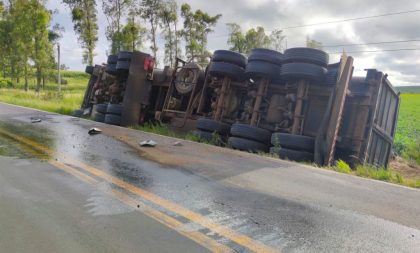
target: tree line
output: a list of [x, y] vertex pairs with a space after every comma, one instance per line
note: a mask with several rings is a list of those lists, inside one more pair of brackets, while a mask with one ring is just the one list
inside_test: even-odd
[[[208, 36], [221, 18], [221, 14], [212, 15], [199, 9], [193, 10], [189, 4], [184, 3], [179, 7], [174, 0], [101, 0], [102, 10], [107, 20], [106, 37], [110, 44], [109, 54], [114, 54], [121, 50], [132, 51], [141, 49], [147, 41], [150, 45], [150, 49], [153, 55], [157, 60], [157, 53], [160, 49], [157, 42], [158, 36], [162, 35], [164, 42], [164, 63], [173, 66], [176, 58], [181, 56], [181, 42], [184, 46], [184, 52], [186, 60], [196, 59], [204, 62], [210, 54], [207, 48]], [[98, 37], [97, 13], [95, 0], [62, 0], [71, 8], [75, 31], [78, 35], [81, 46], [85, 49], [85, 59], [88, 64], [93, 64], [94, 50]], [[243, 33], [240, 26], [233, 23], [226, 24], [230, 31], [227, 42], [233, 50], [243, 53], [248, 53], [250, 49], [257, 47], [264, 47], [282, 51], [284, 46], [283, 41], [285, 37], [280, 29], [275, 30], [267, 35], [263, 27], [253, 28]], [[180, 22], [183, 27], [177, 27]]]
[[[162, 38], [164, 56], [163, 63], [173, 66], [177, 57], [189, 60], [195, 59], [201, 62], [207, 62], [210, 54], [207, 48], [208, 44], [208, 36], [217, 24], [222, 15], [218, 14], [212, 15], [200, 9], [193, 10], [190, 5], [185, 3], [180, 6], [173, 0], [61, 0], [70, 9], [74, 32], [83, 51], [82, 62], [90, 65], [94, 65], [95, 50], [98, 40], [98, 5], [106, 18], [106, 37], [109, 43], [108, 54], [115, 54], [120, 51], [130, 51], [141, 50], [146, 44], [150, 45], [150, 50], [157, 61], [162, 60], [158, 58], [159, 44], [157, 39]], [[54, 12], [46, 8], [46, 0], [0, 0], [0, 65], [2, 77], [9, 77], [15, 83], [19, 83], [23, 78], [27, 90], [29, 77], [35, 74], [38, 91], [46, 79], [56, 67], [54, 46], [60, 38], [60, 33], [63, 29], [57, 24], [51, 24], [51, 19]], [[248, 53], [252, 48], [261, 47], [274, 49], [279, 51], [283, 50], [285, 37], [280, 30], [274, 30], [267, 34], [263, 27], [252, 28], [244, 32], [239, 25], [234, 23], [227, 24], [229, 32], [227, 43], [232, 50], [242, 53]]]

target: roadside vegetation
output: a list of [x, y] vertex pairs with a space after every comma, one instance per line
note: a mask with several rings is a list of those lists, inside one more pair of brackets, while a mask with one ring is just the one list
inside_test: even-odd
[[401, 94], [401, 102], [399, 115], [396, 135], [395, 138], [394, 151], [399, 155], [413, 163], [420, 165], [420, 93], [411, 93], [409, 94]]
[[0, 102], [8, 103], [62, 114], [70, 115], [75, 109], [79, 109], [83, 99], [84, 94], [88, 81], [89, 76], [83, 72], [77, 71], [66, 71], [62, 71], [62, 79], [69, 84], [62, 85], [62, 90], [59, 95], [57, 91], [57, 85], [54, 78], [47, 79], [43, 89], [37, 92], [36, 89], [36, 80], [32, 77], [28, 79], [28, 92], [23, 89], [24, 84], [14, 84], [8, 79], [0, 79]]

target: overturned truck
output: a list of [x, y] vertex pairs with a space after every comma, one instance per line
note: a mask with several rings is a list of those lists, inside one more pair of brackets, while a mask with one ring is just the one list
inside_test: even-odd
[[150, 55], [140, 52], [123, 52], [108, 57], [107, 65], [87, 66], [86, 70], [91, 76], [79, 114], [88, 114], [98, 121], [116, 125], [129, 126], [155, 120], [186, 131], [191, 131], [202, 139], [207, 140], [213, 139], [216, 134], [220, 142], [233, 148], [246, 151], [272, 153], [284, 159], [312, 162], [322, 165], [331, 165], [337, 160], [341, 159], [353, 166], [365, 163], [380, 167], [387, 167], [391, 154], [397, 119], [400, 99], [385, 74], [374, 69], [367, 69], [365, 77], [353, 77], [353, 58], [343, 54], [339, 63], [329, 64], [329, 55], [321, 50], [309, 48], [291, 48], [282, 53], [273, 50], [256, 48], [252, 50], [248, 56], [226, 50], [215, 51], [208, 65], [203, 67], [195, 62], [186, 62], [177, 58], [175, 66], [158, 69], [154, 67], [154, 60]]

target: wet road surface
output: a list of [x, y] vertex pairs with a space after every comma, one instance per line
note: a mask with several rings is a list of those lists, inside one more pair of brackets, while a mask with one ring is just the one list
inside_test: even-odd
[[[288, 162], [206, 145], [182, 141], [182, 146], [174, 146], [174, 139], [74, 118], [4, 104], [0, 104], [0, 193], [0, 247], [10, 252], [244, 252], [420, 252], [420, 191], [403, 187], [323, 170]], [[153, 138], [159, 145], [155, 148], [140, 148], [137, 142]], [[88, 129], [94, 126], [101, 128], [104, 134], [93, 136], [87, 134]], [[42, 118], [42, 122], [33, 124], [30, 117]]]

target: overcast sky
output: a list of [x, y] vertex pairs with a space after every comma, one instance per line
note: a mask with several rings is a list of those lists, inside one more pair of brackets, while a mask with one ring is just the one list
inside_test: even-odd
[[[223, 15], [213, 33], [209, 35], [209, 50], [228, 49], [226, 23], [239, 23], [244, 30], [258, 26], [263, 26], [268, 31], [278, 28], [284, 28], [299, 25], [319, 23], [345, 19], [363, 17], [405, 11], [420, 10], [420, 1], [412, 0], [399, 1], [391, 0], [379, 1], [367, 0], [361, 1], [349, 0], [345, 1], [329, 0], [217, 0], [210, 1], [196, 0], [188, 0], [182, 1], [176, 0], [179, 5], [185, 2], [190, 4], [194, 10], [199, 8], [213, 15], [219, 13]], [[287, 37], [287, 47], [305, 46], [306, 37], [322, 42], [325, 46], [329, 45], [395, 41], [420, 39], [420, 12], [414, 12], [405, 14], [345, 22], [290, 29], [284, 29], [284, 33]], [[324, 50], [330, 52], [330, 62], [337, 62], [340, 55], [335, 53], [344, 51], [355, 58], [355, 75], [364, 75], [364, 69], [374, 68], [389, 74], [389, 78], [394, 85], [420, 85], [420, 50], [414, 51], [370, 52], [353, 52], [357, 51], [369, 51], [410, 48], [415, 49], [420, 49], [420, 42], [338, 47], [324, 47]], [[58, 9], [59, 13], [54, 15], [52, 22], [61, 24], [66, 30], [61, 40], [62, 48], [62, 62], [72, 69], [79, 70], [85, 69], [82, 63], [82, 51], [74, 33], [69, 9], [58, 0], [50, 0], [47, 6], [51, 9]], [[100, 0], [97, 0], [98, 4], [99, 25], [100, 29], [98, 45], [95, 51], [95, 63], [102, 63], [106, 61], [106, 53], [109, 47], [109, 43], [105, 37], [105, 30], [107, 23], [101, 9]], [[163, 40], [159, 39], [160, 56], [163, 52]], [[151, 52], [146, 45], [142, 51]]]

